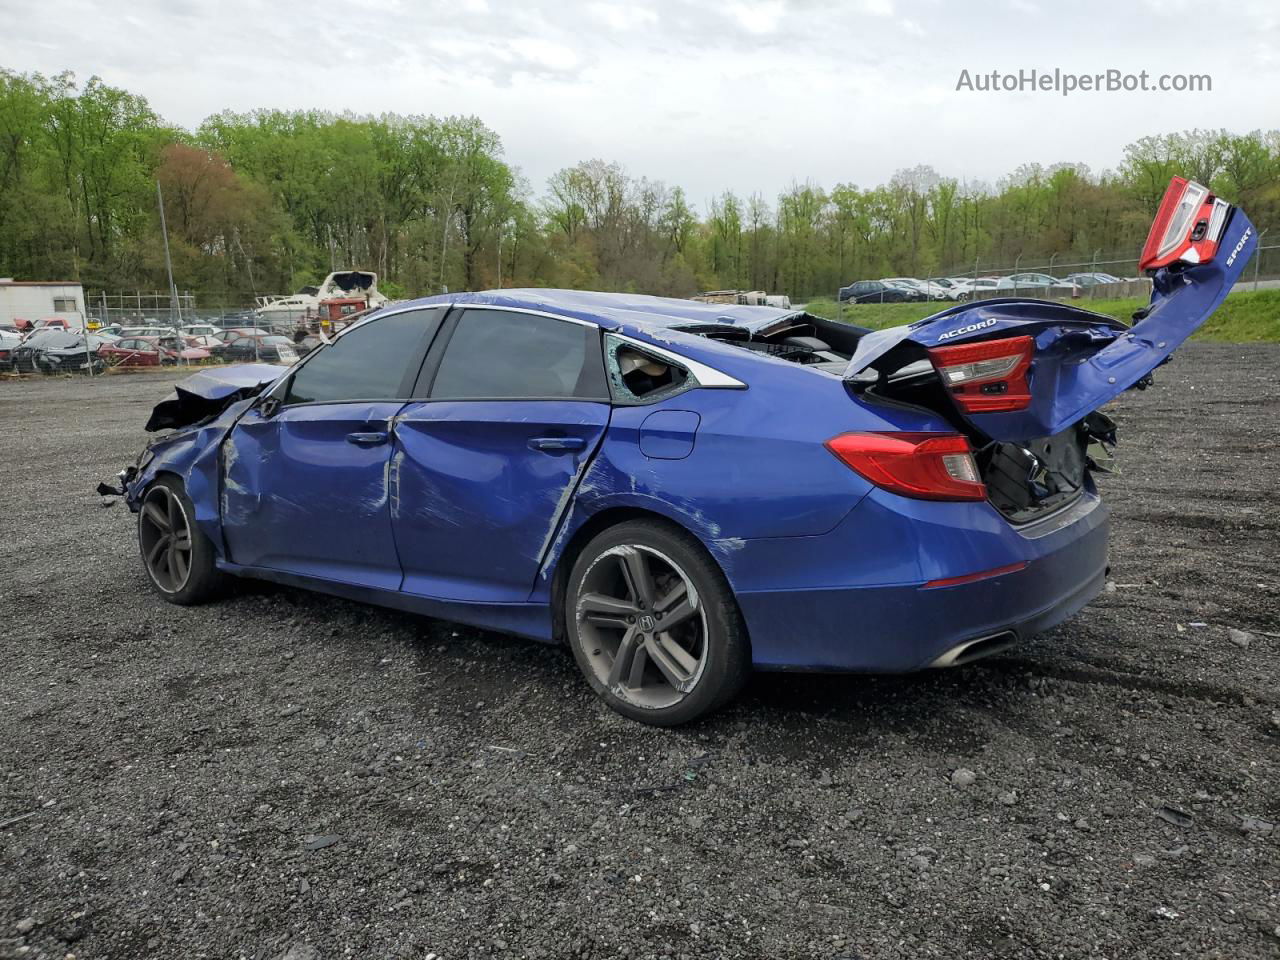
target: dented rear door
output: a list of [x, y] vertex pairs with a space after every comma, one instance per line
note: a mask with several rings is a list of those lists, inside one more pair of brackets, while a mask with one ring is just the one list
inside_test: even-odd
[[409, 405], [397, 419], [392, 474], [396, 485], [391, 514], [408, 594], [448, 600], [503, 603], [527, 601], [543, 556], [609, 424], [611, 409], [597, 326], [539, 312], [477, 306], [453, 310], [427, 360], [418, 393], [423, 399]]

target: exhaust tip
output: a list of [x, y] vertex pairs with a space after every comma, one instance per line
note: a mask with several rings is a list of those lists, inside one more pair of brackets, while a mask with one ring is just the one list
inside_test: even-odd
[[960, 666], [1003, 652], [1013, 646], [1017, 641], [1017, 635], [1011, 631], [1004, 631], [999, 633], [963, 642], [951, 648], [929, 664], [929, 668], [942, 668]]

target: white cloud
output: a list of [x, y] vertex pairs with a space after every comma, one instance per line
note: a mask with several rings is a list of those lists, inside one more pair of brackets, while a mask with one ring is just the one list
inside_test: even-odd
[[594, 2], [587, 5], [586, 10], [589, 15], [614, 31], [625, 32], [657, 24], [658, 16], [654, 10], [630, 4], [611, 2]]
[[760, 35], [771, 34], [776, 30], [786, 10], [785, 4], [780, 0], [750, 0], [750, 2], [734, 2], [727, 4], [726, 11], [749, 33]]
[[[810, 0], [642, 0], [638, 5], [595, 0], [365, 0], [357, 13], [331, 0], [224, 0], [216, 6], [194, 0], [131, 0], [128, 17], [95, 0], [0, 0], [0, 21], [10, 25], [4, 60], [8, 68], [94, 75], [145, 96], [165, 119], [193, 128], [214, 111], [261, 107], [477, 115], [502, 136], [508, 158], [520, 166], [538, 195], [552, 172], [591, 156], [622, 162], [633, 173], [682, 184], [699, 204], [727, 187], [771, 196], [793, 181], [873, 185], [922, 162], [959, 179], [994, 181], [1022, 162], [1082, 161], [1099, 170], [1117, 165], [1123, 145], [1145, 135], [1197, 127], [1247, 130], [1280, 126], [1280, 44], [1274, 0], [1245, 0], [1233, 11], [1197, 6], [1193, 31], [1181, 17], [1152, 17], [1143, 6], [1085, 2], [1057, 9], [1033, 31], [1004, 4], [981, 9], [933, 0], [856, 0], [842, 5]], [[957, 94], [958, 71], [1012, 71], [1030, 67], [1086, 72], [1108, 69], [1211, 73], [1212, 94]]]

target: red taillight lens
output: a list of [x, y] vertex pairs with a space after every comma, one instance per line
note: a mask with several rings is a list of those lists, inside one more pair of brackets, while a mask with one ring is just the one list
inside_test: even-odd
[[1173, 177], [1164, 195], [1139, 259], [1139, 270], [1146, 272], [1167, 266], [1179, 260], [1192, 264], [1207, 262], [1214, 258], [1231, 206], [1227, 202], [1215, 197], [1205, 186], [1179, 177]]
[[986, 486], [981, 481], [966, 438], [958, 434], [903, 432], [866, 433], [856, 432], [839, 435], [826, 442], [826, 447], [843, 462], [875, 485], [906, 497], [934, 500], [982, 500], [986, 498]]
[[961, 410], [970, 413], [1006, 412], [1026, 409], [1031, 403], [1028, 373], [1036, 344], [1030, 335], [968, 344], [933, 348], [928, 351], [933, 364]]

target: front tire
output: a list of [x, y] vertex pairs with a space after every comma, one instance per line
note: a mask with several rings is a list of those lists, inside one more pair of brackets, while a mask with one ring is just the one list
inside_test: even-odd
[[681, 529], [656, 521], [638, 520], [622, 523], [599, 534], [586, 545], [572, 568], [565, 595], [565, 618], [571, 649], [590, 686], [615, 712], [644, 723], [667, 727], [687, 723], [716, 709], [738, 694], [750, 673], [749, 643], [738, 607], [724, 575], [699, 542]]
[[192, 605], [204, 602], [221, 594], [226, 586], [227, 576], [216, 568], [214, 547], [194, 521], [195, 509], [178, 478], [164, 475], [150, 485], [143, 497], [138, 515], [138, 538], [143, 567], [154, 590], [168, 602], [180, 605]]

